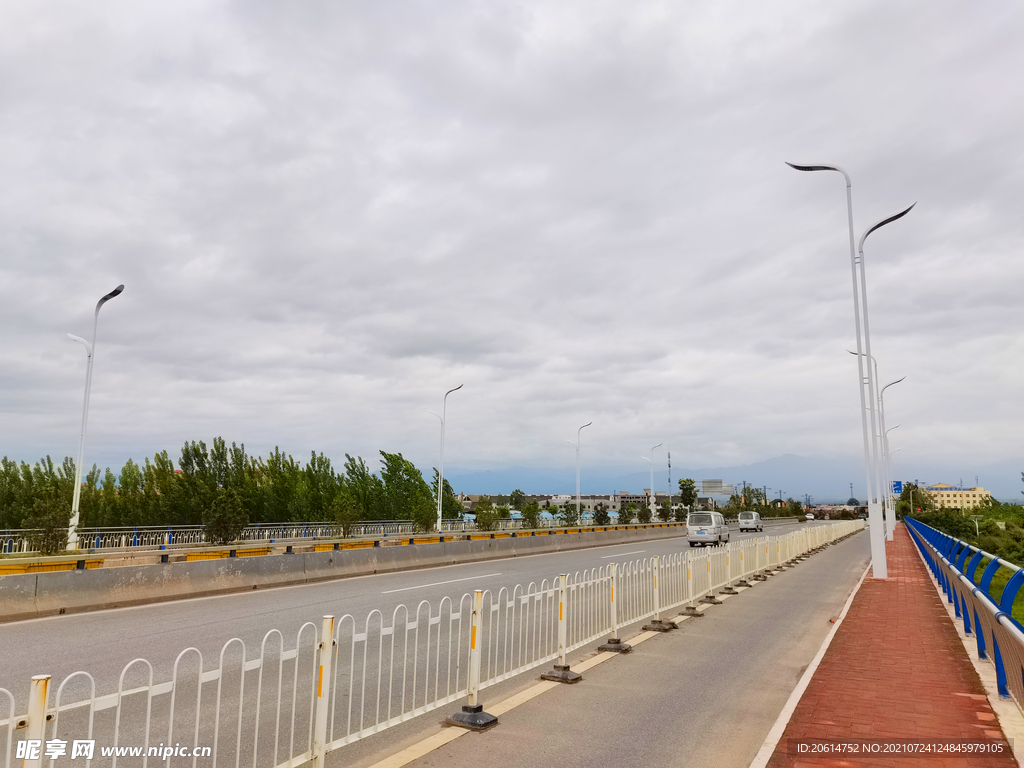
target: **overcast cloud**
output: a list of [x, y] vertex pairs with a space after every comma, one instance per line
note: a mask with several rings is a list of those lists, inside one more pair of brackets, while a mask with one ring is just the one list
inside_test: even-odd
[[583, 423], [585, 461], [633, 472], [653, 443], [669, 442], [679, 466], [722, 466], [779, 456], [857, 456], [860, 442], [854, 333], [843, 181], [839, 174], [797, 174], [783, 161], [840, 163], [852, 174], [857, 231], [917, 201], [911, 215], [871, 236], [866, 249], [873, 346], [884, 381], [909, 376], [887, 393], [888, 422], [903, 424], [891, 441], [916, 468], [1001, 462], [1022, 456], [1024, 116], [1024, 15], [1018, 2], [459, 2], [125, 2], [4, 3], [0, 12], [0, 386], [0, 454], [23, 460], [75, 454], [86, 360], [67, 332], [89, 337], [96, 299], [122, 282], [127, 289], [101, 312], [86, 461], [107, 467], [219, 434], [263, 455], [276, 445], [300, 457], [400, 451], [425, 470], [436, 463], [441, 395], [460, 383], [466, 387], [448, 399], [447, 467], [571, 467], [576, 428]]

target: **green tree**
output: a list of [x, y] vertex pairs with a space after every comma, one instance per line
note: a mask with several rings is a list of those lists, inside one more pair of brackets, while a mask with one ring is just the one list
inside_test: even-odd
[[662, 499], [658, 504], [658, 517], [663, 522], [668, 522], [672, 517], [672, 505], [670, 499]]
[[564, 526], [578, 526], [580, 523], [580, 515], [577, 509], [574, 501], [566, 501], [561, 507], [558, 514], [560, 524]]
[[74, 481], [73, 464], [66, 460], [61, 472], [54, 472], [52, 463], [47, 456], [46, 463], [41, 466], [41, 479], [45, 481], [36, 486], [31, 511], [24, 519], [23, 526], [33, 530], [29, 537], [30, 547], [43, 555], [54, 555], [67, 549], [68, 530], [70, 525], [71, 491]]
[[645, 525], [651, 523], [653, 516], [651, 508], [647, 504], [643, 504], [637, 512], [637, 522]]
[[497, 526], [498, 516], [495, 510], [493, 502], [487, 495], [481, 496], [473, 510], [476, 518], [476, 529], [482, 531], [493, 531]]
[[521, 489], [514, 489], [510, 495], [509, 500], [511, 508], [519, 511], [523, 511], [523, 507], [526, 503], [526, 495]]
[[384, 491], [384, 507], [387, 519], [412, 519], [418, 530], [425, 531], [433, 530], [436, 526], [436, 508], [433, 495], [430, 488], [417, 468], [399, 453], [394, 455], [380, 450], [382, 467], [381, 475]]
[[596, 526], [606, 526], [610, 524], [610, 516], [606, 505], [602, 502], [598, 502], [595, 506], [594, 510], [593, 521]]
[[521, 510], [522, 514], [522, 526], [526, 529], [535, 529], [540, 527], [540, 508], [536, 501], [531, 501], [524, 504]]
[[372, 521], [385, 519], [384, 508], [384, 490], [382, 481], [375, 475], [371, 473], [362, 458], [354, 458], [346, 453], [346, 458], [342, 483], [345, 493], [355, 506], [361, 521]]
[[334, 519], [334, 502], [340, 490], [340, 484], [329, 459], [322, 454], [317, 454], [313, 452], [309, 461], [303, 471], [301, 490], [304, 500], [302, 505], [306, 511], [308, 521], [325, 521]]
[[679, 479], [678, 486], [679, 486], [680, 504], [692, 510], [697, 501], [698, 493], [697, 495], [696, 484], [692, 478]]
[[[457, 519], [461, 517], [464, 511], [462, 504], [459, 501], [447, 479], [444, 479], [444, 495], [442, 501], [442, 519]], [[437, 488], [439, 476], [438, 470], [434, 468], [433, 480], [431, 484], [431, 491], [435, 510], [437, 503]]]
[[845, 504], [848, 506], [853, 506], [855, 507], [860, 506], [860, 502], [854, 497], [850, 497]]
[[359, 507], [345, 492], [340, 492], [336, 494], [332, 503], [331, 511], [334, 521], [341, 526], [343, 538], [351, 535], [353, 526], [360, 521]]
[[226, 489], [218, 492], [215, 496], [204, 525], [207, 540], [219, 545], [225, 545], [236, 539], [247, 525], [247, 521], [243, 507], [237, 493], [231, 489]]
[[801, 502], [792, 498], [788, 498], [786, 504], [786, 509], [791, 516], [799, 516], [803, 514], [803, 508]]
[[936, 509], [935, 504], [930, 494], [913, 483], [904, 483], [902, 492], [896, 503], [896, 511], [898, 516], [902, 517], [906, 515], [917, 517], [919, 513], [927, 513]]
[[635, 517], [637, 508], [635, 504], [631, 503], [625, 508], [620, 508], [618, 524], [630, 524]]

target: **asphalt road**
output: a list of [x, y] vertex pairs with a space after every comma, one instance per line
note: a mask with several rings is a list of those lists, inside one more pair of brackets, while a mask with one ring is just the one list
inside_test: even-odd
[[[0, 686], [14, 694], [20, 712], [26, 707], [31, 676], [48, 673], [57, 684], [71, 673], [84, 669], [95, 679], [97, 696], [115, 691], [121, 670], [133, 659], [144, 658], [152, 662], [154, 682], [169, 681], [177, 653], [190, 646], [200, 649], [207, 669], [215, 668], [222, 646], [233, 637], [244, 641], [248, 659], [258, 655], [260, 643], [270, 629], [280, 629], [289, 648], [294, 646], [296, 632], [307, 621], [318, 625], [323, 614], [352, 615], [360, 622], [374, 607], [388, 615], [399, 604], [414, 605], [423, 600], [435, 603], [445, 596], [457, 597], [476, 588], [496, 590], [607, 564], [672, 553], [688, 547], [684, 537], [574, 551], [377, 575], [227, 595], [0, 624]], [[732, 532], [733, 540], [798, 529], [798, 525], [768, 526], [763, 534]]]
[[[467, 734], [414, 762], [413, 766], [500, 765], [504, 768], [588, 768], [592, 766], [642, 765], [648, 768], [686, 766], [729, 768], [749, 765], [799, 679], [817, 651], [869, 561], [869, 537], [861, 533], [707, 611], [705, 618], [685, 621], [679, 630], [649, 640], [626, 656], [619, 656], [586, 672], [581, 684], [560, 686], [502, 715], [498, 726], [481, 734]], [[399, 749], [383, 734], [328, 756], [328, 766], [367, 766]]]

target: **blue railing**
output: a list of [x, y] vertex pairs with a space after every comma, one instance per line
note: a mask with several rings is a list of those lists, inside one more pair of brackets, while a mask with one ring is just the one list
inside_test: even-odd
[[[965, 634], [975, 637], [979, 659], [990, 659], [995, 666], [999, 695], [1013, 697], [1019, 706], [1024, 705], [1024, 633], [1021, 626], [1012, 616], [1013, 603], [1024, 581], [1024, 571], [1015, 565], [911, 518], [903, 518], [912, 538], [954, 610], [955, 618], [962, 620]], [[1001, 567], [1011, 572], [997, 603], [990, 593], [992, 581]], [[977, 569], [983, 560], [989, 560], [977, 581]]]

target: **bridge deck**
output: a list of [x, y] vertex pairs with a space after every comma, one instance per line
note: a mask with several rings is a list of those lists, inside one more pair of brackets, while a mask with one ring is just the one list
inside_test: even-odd
[[887, 548], [889, 580], [865, 580], [797, 707], [768, 764], [768, 768], [851, 765], [937, 768], [974, 765], [998, 768], [1018, 765], [1007, 748], [1007, 757], [911, 757], [880, 754], [873, 757], [834, 754], [827, 759], [795, 754], [795, 739], [1002, 739], [1006, 739], [980, 680], [905, 527], [900, 524]]

